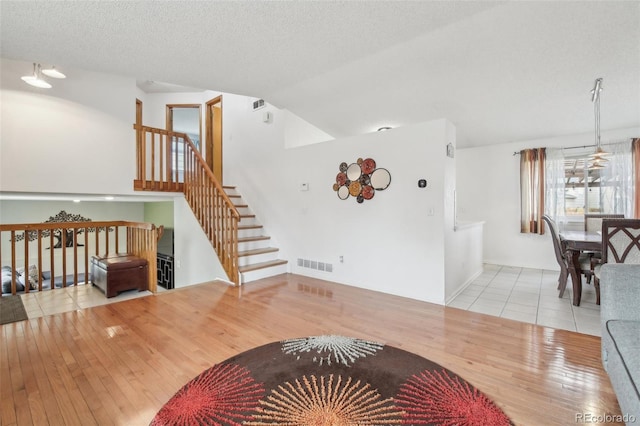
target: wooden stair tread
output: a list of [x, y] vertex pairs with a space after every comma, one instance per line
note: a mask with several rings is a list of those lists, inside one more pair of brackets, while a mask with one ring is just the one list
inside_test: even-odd
[[240, 225], [238, 226], [238, 230], [243, 230], [256, 229], [263, 228], [263, 226], [261, 225], [256, 224], [254, 225]]
[[237, 204], [235, 205], [234, 206], [234, 207], [239, 208], [247, 208], [249, 207], [248, 204]]
[[236, 187], [237, 186], [227, 185], [223, 185], [223, 187], [222, 185], [223, 189], [235, 189]]
[[239, 267], [239, 272], [243, 273], [266, 268], [274, 266], [277, 266], [289, 263], [287, 260], [281, 260], [276, 260], [265, 262], [258, 263]]
[[241, 251], [238, 252], [238, 257], [248, 256], [262, 254], [270, 253], [279, 251], [279, 249], [278, 248], [270, 247], [266, 247], [268, 248], [253, 249], [249, 250]]
[[270, 236], [255, 236], [251, 237], [247, 237], [239, 238], [236, 240], [240, 243], [250, 242], [257, 241], [267, 240], [271, 238]]
[[228, 194], [226, 195], [230, 198], [241, 198], [241, 195], [232, 194]]

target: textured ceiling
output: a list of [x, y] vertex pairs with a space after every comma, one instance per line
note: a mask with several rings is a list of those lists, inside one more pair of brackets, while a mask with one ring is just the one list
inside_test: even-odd
[[131, 76], [140, 81], [153, 81], [260, 97], [279, 107], [286, 108], [337, 138], [369, 132], [383, 125], [399, 126], [445, 117], [458, 128], [458, 147], [498, 143], [593, 131], [593, 109], [589, 93], [597, 76], [604, 78], [601, 106], [602, 130], [640, 126], [640, 3], [607, 1], [503, 2], [473, 1], [267, 1], [261, 2], [181, 1], [95, 2], [1, 1], [1, 57], [86, 69]]

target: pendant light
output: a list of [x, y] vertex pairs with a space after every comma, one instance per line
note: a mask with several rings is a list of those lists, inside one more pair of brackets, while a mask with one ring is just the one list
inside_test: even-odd
[[28, 75], [21, 77], [24, 82], [32, 86], [40, 88], [50, 88], [52, 87], [49, 83], [42, 79], [40, 73], [41, 69], [39, 64], [33, 63], [33, 75]]
[[591, 91], [592, 95], [592, 101], [594, 104], [595, 130], [595, 145], [596, 147], [595, 152], [589, 155], [591, 163], [588, 169], [600, 169], [604, 168], [609, 160], [605, 157], [609, 154], [603, 150], [601, 146], [600, 127], [600, 93], [602, 90], [602, 78], [595, 79], [595, 84], [593, 90]]

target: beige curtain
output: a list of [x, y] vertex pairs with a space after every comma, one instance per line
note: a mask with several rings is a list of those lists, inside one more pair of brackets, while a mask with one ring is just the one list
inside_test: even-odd
[[535, 149], [525, 149], [520, 152], [520, 177], [521, 199], [521, 233], [531, 233], [544, 234], [544, 220], [543, 222], [544, 208], [545, 178], [545, 148], [537, 148]]
[[635, 138], [632, 143], [632, 151], [633, 165], [634, 173], [633, 171], [634, 183], [634, 214], [635, 218], [640, 219], [640, 138]]

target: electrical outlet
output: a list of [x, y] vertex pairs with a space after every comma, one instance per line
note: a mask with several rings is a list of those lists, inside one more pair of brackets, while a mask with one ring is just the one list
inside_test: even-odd
[[339, 256], [339, 261], [340, 263], [344, 263], [344, 256], [342, 255]]

